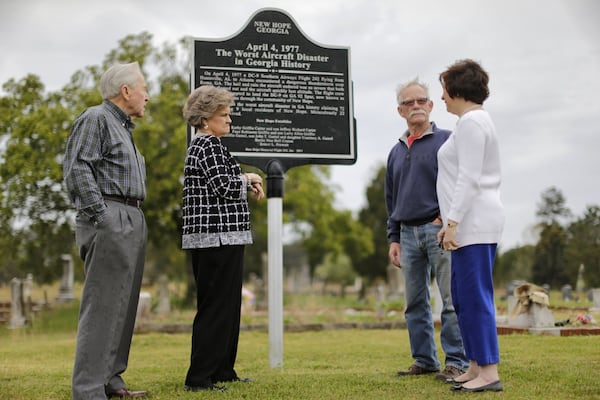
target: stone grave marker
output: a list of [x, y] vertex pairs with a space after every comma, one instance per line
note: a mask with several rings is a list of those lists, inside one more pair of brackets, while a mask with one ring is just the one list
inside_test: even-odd
[[157, 315], [166, 315], [170, 314], [171, 310], [170, 303], [170, 296], [168, 284], [168, 280], [167, 275], [161, 274], [157, 281], [157, 298], [158, 296], [156, 311]]
[[59, 294], [56, 300], [60, 303], [67, 303], [73, 301], [75, 297], [73, 293], [74, 273], [74, 266], [72, 256], [69, 254], [65, 254], [61, 257], [63, 269], [63, 272], [59, 289]]
[[9, 322], [9, 329], [12, 329], [24, 326], [26, 321], [24, 313], [23, 294], [23, 289], [21, 280], [17, 278], [13, 278], [11, 281], [11, 318]]
[[562, 286], [561, 291], [563, 301], [571, 301], [573, 298], [573, 293], [572, 286], [568, 284]]
[[511, 311], [508, 321], [510, 325], [514, 326], [539, 328], [554, 327], [554, 318], [548, 307], [549, 304], [548, 295], [542, 287], [529, 283], [525, 283], [515, 288], [514, 293], [517, 300], [515, 306]]

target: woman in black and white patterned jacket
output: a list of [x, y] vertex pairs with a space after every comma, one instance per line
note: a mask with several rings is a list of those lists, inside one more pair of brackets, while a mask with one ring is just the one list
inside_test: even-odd
[[191, 251], [192, 264], [197, 290], [197, 312], [193, 324], [191, 358], [184, 389], [192, 391], [207, 390], [225, 390], [224, 386], [216, 386], [218, 382], [241, 381], [234, 368], [239, 334], [244, 246], [252, 243], [248, 202], [248, 191], [259, 200], [264, 198], [261, 175], [253, 173], [243, 173], [239, 164], [221, 142], [221, 137], [230, 132], [231, 119], [230, 114], [234, 96], [227, 90], [208, 85], [199, 87], [190, 94], [183, 109], [184, 118], [196, 131], [187, 152], [184, 171], [182, 248]]

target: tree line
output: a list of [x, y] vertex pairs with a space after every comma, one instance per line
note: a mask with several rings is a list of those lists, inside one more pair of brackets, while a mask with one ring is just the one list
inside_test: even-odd
[[[38, 76], [29, 74], [19, 80], [11, 79], [2, 85], [4, 93], [0, 98], [0, 282], [32, 272], [39, 283], [52, 282], [62, 275], [62, 254], [72, 254], [77, 266], [81, 266], [74, 240], [74, 213], [62, 181], [62, 162], [65, 144], [73, 119], [86, 108], [102, 101], [96, 85], [103, 71], [116, 62], [138, 61], [148, 81], [150, 97], [144, 118], [136, 121], [135, 140], [146, 160], [148, 188], [144, 209], [149, 228], [146, 278], [152, 280], [161, 274], [191, 282], [185, 253], [180, 249], [183, 162], [185, 157], [187, 129], [181, 110], [188, 94], [192, 62], [190, 54], [192, 39], [186, 37], [173, 44], [153, 45], [150, 32], [126, 36], [105, 57], [101, 64], [88, 66], [76, 71], [62, 89], [48, 93]], [[293, 168], [286, 173], [283, 201], [283, 221], [295, 232], [296, 242], [284, 248], [284, 268], [291, 269], [307, 264], [313, 276], [347, 283], [354, 276], [362, 276], [367, 284], [386, 277], [388, 244], [386, 234], [386, 213], [383, 191], [385, 167], [378, 168], [365, 190], [367, 203], [356, 213], [334, 207], [336, 187], [330, 178], [330, 167], [313, 165]], [[537, 244], [517, 247], [499, 255], [494, 276], [499, 285], [512, 279], [529, 280], [539, 284], [561, 285], [567, 283], [574, 285], [578, 266], [584, 263], [586, 281], [591, 285], [600, 286], [600, 208], [591, 205], [582, 217], [573, 219], [559, 190], [553, 187], [543, 194], [538, 213], [539, 240]], [[250, 200], [252, 229], [255, 243], [246, 250], [246, 274], [262, 275], [267, 247], [267, 205]], [[83, 268], [76, 268], [76, 279], [83, 279]], [[247, 170], [261, 172], [250, 166], [243, 166]]]
[[[147, 79], [150, 97], [144, 118], [136, 120], [135, 141], [146, 161], [148, 196], [143, 206], [149, 229], [146, 277], [151, 280], [163, 273], [173, 279], [187, 279], [189, 271], [185, 254], [181, 249], [181, 211], [183, 164], [186, 152], [187, 127], [181, 113], [183, 105], [190, 91], [189, 78], [192, 65], [189, 53], [193, 39], [185, 38], [174, 44], [152, 45], [152, 34], [144, 32], [136, 35], [129, 35], [119, 41], [117, 47], [109, 52], [100, 65], [87, 66], [72, 75], [68, 84], [56, 92], [47, 93], [38, 75], [29, 74], [20, 80], [11, 79], [2, 85], [4, 93], [0, 98], [0, 280], [5, 282], [13, 277], [33, 273], [37, 282], [44, 283], [60, 278], [62, 271], [62, 254], [72, 254], [77, 264], [81, 266], [74, 240], [74, 210], [68, 198], [62, 179], [62, 162], [65, 144], [73, 121], [83, 110], [102, 101], [97, 87], [102, 71], [116, 62], [138, 61]], [[349, 210], [337, 210], [334, 205], [336, 187], [330, 180], [330, 168], [325, 166], [304, 166], [291, 169], [286, 174], [283, 203], [285, 223], [294, 230], [312, 274], [327, 253], [331, 258], [346, 253], [356, 261], [373, 252], [371, 229], [362, 225]], [[255, 244], [246, 248], [246, 274], [262, 274], [267, 244], [267, 205], [250, 200], [252, 226]], [[82, 268], [76, 268], [76, 278], [82, 279]], [[250, 166], [243, 166], [247, 170], [261, 172]]]

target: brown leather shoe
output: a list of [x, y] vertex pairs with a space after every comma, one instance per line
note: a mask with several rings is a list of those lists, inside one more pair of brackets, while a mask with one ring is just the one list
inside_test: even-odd
[[139, 398], [146, 397], [147, 395], [147, 391], [142, 390], [138, 391], [131, 391], [124, 388], [108, 394], [109, 399], [110, 398]]
[[439, 371], [439, 369], [426, 369], [419, 366], [415, 364], [413, 364], [406, 370], [401, 370], [397, 371], [397, 376], [419, 375], [435, 373]]
[[464, 373], [464, 371], [456, 367], [452, 366], [446, 366], [444, 370], [440, 373], [436, 375], [435, 379], [447, 382], [450, 380], [453, 380]]

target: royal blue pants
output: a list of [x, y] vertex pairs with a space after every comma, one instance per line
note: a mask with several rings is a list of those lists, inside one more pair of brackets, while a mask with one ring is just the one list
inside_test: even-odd
[[470, 360], [474, 360], [480, 365], [499, 364], [499, 350], [497, 334], [492, 272], [497, 246], [496, 244], [475, 244], [462, 247], [452, 252], [451, 290], [454, 307], [457, 315], [466, 356]]

